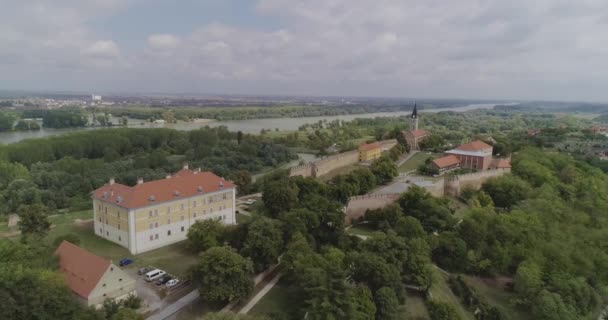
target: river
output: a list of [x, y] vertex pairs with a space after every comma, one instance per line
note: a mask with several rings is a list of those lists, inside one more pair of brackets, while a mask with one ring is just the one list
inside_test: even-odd
[[[213, 120], [198, 122], [179, 122], [175, 124], [159, 124], [147, 122], [137, 119], [128, 118], [128, 127], [133, 128], [170, 128], [187, 131], [196, 129], [206, 125], [212, 127], [225, 126], [231, 131], [241, 131], [245, 133], [260, 133], [261, 129], [280, 130], [297, 130], [301, 125], [315, 123], [321, 120], [333, 121], [334, 120], [351, 121], [358, 118], [394, 117], [411, 114], [411, 111], [402, 111], [398, 112], [385, 112], [329, 116], [289, 118], [256, 119], [240, 120], [217, 121]], [[43, 128], [37, 131], [26, 131], [4, 132], [0, 133], [0, 144], [5, 144], [14, 143], [25, 139], [38, 138], [86, 130], [90, 130], [105, 129], [102, 127], [83, 127], [81, 128], [67, 128], [63, 129]], [[452, 111], [461, 112], [479, 109], [492, 109], [497, 104], [472, 104], [468, 106], [448, 108], [420, 110], [421, 113], [432, 112]], [[112, 117], [111, 121], [117, 124], [119, 119]]]

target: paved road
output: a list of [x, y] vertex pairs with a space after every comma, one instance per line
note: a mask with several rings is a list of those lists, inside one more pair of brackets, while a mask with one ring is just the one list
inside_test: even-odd
[[283, 274], [279, 273], [273, 277], [251, 300], [237, 313], [242, 314], [246, 314], [265, 296], [276, 284], [279, 281]]
[[198, 290], [193, 290], [193, 291], [171, 304], [163, 308], [160, 312], [149, 317], [145, 320], [164, 320], [171, 317], [183, 308], [191, 303], [199, 297], [199, 293]]

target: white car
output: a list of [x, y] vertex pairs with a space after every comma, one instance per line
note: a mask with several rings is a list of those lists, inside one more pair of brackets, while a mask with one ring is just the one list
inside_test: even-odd
[[162, 270], [156, 269], [152, 270], [145, 274], [145, 280], [149, 282], [158, 279], [166, 274], [166, 272]]
[[175, 286], [180, 283], [179, 279], [172, 279], [168, 281], [165, 285], [167, 288], [171, 288]]

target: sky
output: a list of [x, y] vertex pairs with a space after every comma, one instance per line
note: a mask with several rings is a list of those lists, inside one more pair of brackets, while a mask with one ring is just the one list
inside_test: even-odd
[[603, 0], [206, 0], [0, 0], [0, 90], [27, 90], [134, 93], [267, 94], [274, 95], [353, 96], [557, 100], [608, 101], [608, 1]]

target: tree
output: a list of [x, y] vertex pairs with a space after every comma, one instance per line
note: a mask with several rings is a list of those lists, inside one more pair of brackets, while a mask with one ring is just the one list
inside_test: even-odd
[[265, 206], [269, 211], [273, 217], [278, 217], [280, 213], [286, 212], [295, 207], [298, 201], [298, 191], [297, 187], [291, 185], [287, 179], [280, 179], [280, 180], [269, 182], [264, 185], [263, 194], [263, 201]]
[[573, 310], [571, 306], [566, 305], [559, 294], [550, 292], [543, 289], [533, 301], [532, 306], [532, 313], [535, 319], [542, 320], [573, 320], [578, 318]]
[[134, 310], [129, 308], [122, 308], [112, 316], [109, 320], [142, 320], [144, 319], [143, 315], [139, 314]]
[[79, 245], [80, 243], [80, 239], [78, 235], [74, 233], [67, 233], [69, 234], [60, 235], [56, 237], [53, 241], [53, 247], [58, 247], [63, 241], [67, 241], [75, 245]]
[[398, 175], [398, 171], [395, 165], [388, 156], [383, 156], [376, 160], [371, 164], [370, 168], [372, 172], [376, 177], [379, 184], [385, 184], [389, 182]]
[[250, 173], [248, 171], [244, 170], [239, 170], [232, 175], [232, 180], [237, 186], [238, 194], [241, 195], [246, 195], [250, 193], [251, 193], [253, 187], [252, 182], [252, 177]]
[[460, 318], [457, 313], [453, 306], [442, 302], [437, 302], [432, 300], [428, 302], [428, 307], [431, 319], [432, 320], [459, 320]]
[[375, 320], [397, 320], [399, 316], [398, 313], [399, 301], [393, 289], [387, 287], [383, 287], [376, 291], [375, 295], [376, 315]]
[[433, 260], [434, 260], [442, 267], [451, 271], [462, 272], [466, 270], [467, 266], [467, 246], [465, 241], [458, 237], [457, 233], [451, 232], [444, 232], [439, 235], [437, 244], [432, 253]]
[[197, 220], [189, 229], [187, 235], [188, 240], [187, 245], [190, 250], [197, 253], [222, 244], [220, 242], [224, 229], [224, 225], [219, 220], [213, 219]]
[[242, 131], [238, 131], [237, 134], [237, 143], [240, 145], [243, 139], [243, 133]]
[[483, 186], [483, 190], [490, 196], [497, 207], [504, 208], [510, 208], [515, 204], [520, 201], [527, 198], [531, 194], [531, 189], [528, 183], [520, 178], [512, 175], [505, 175], [498, 178], [494, 178], [487, 181]]
[[50, 228], [51, 224], [48, 219], [47, 215], [46, 210], [43, 206], [39, 204], [19, 207], [18, 214], [21, 220], [17, 223], [21, 232], [22, 236], [33, 235], [40, 237], [42, 237], [46, 235]]
[[399, 217], [396, 222], [393, 228], [396, 233], [400, 236], [406, 239], [411, 239], [425, 237], [426, 233], [419, 220], [414, 217], [410, 216], [406, 216], [404, 217]]
[[283, 248], [283, 236], [279, 221], [263, 217], [256, 217], [248, 225], [248, 229], [243, 248], [241, 250], [241, 254], [253, 260], [254, 270], [258, 272], [262, 271], [271, 264], [275, 263]]
[[223, 312], [219, 313], [208, 313], [203, 316], [200, 320], [272, 320], [268, 318], [263, 316], [257, 316], [242, 314], [236, 314], [228, 312]]
[[247, 297], [253, 288], [253, 282], [252, 278], [253, 268], [251, 261], [242, 257], [230, 247], [213, 247], [202, 253], [199, 259], [199, 263], [192, 268], [192, 279], [194, 284], [198, 286], [200, 294], [205, 300], [213, 302], [224, 302], [238, 300]]
[[514, 291], [518, 294], [520, 301], [524, 304], [531, 303], [537, 295], [542, 290], [543, 284], [543, 279], [542, 281], [543, 274], [538, 264], [532, 261], [524, 261], [519, 266], [515, 275], [514, 282]]

